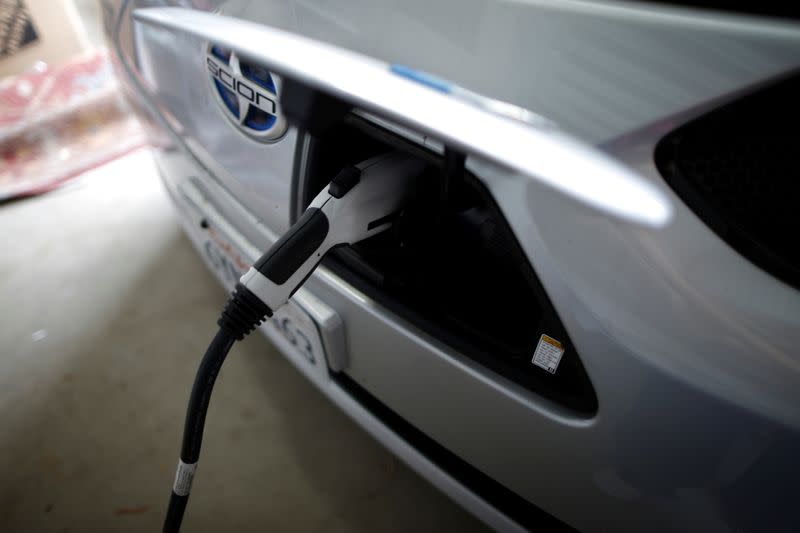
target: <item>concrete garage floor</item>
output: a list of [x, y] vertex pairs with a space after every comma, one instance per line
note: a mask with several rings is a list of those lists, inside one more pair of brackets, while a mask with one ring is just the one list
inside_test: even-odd
[[[226, 297], [182, 233], [147, 152], [141, 151], [94, 171], [67, 188], [40, 197], [0, 206], [3, 251], [0, 257], [0, 531], [9, 532], [159, 531], [174, 472], [187, 397], [198, 360], [214, 330], [216, 317]], [[221, 373], [210, 408], [201, 460], [183, 531], [289, 532], [324, 531], [480, 531], [484, 527], [393, 457], [325, 399], [262, 337], [256, 334], [235, 347]]]

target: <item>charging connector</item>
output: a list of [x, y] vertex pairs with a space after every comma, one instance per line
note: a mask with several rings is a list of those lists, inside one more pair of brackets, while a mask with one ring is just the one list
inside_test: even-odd
[[200, 364], [191, 393], [187, 411], [180, 457], [163, 529], [164, 533], [179, 531], [199, 457], [206, 415], [214, 383], [226, 356], [235, 341], [241, 340], [283, 305], [305, 282], [329, 250], [358, 242], [388, 229], [404, 205], [413, 180], [423, 171], [424, 162], [397, 151], [372, 158], [357, 165], [343, 169], [313, 201], [303, 215], [241, 278], [218, 320], [219, 330], [209, 346]]

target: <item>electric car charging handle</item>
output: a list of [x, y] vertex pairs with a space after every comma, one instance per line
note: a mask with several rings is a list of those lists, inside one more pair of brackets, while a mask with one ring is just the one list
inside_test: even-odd
[[199, 456], [206, 414], [215, 379], [228, 352], [236, 340], [242, 339], [284, 304], [312, 273], [327, 252], [337, 246], [352, 244], [386, 230], [402, 208], [412, 180], [422, 172], [425, 163], [404, 154], [393, 152], [370, 159], [356, 166], [343, 169], [315, 199], [296, 223], [242, 276], [218, 321], [220, 329], [210, 344], [199, 366], [189, 400], [179, 461], [163, 529], [165, 533], [178, 532], [182, 521]]

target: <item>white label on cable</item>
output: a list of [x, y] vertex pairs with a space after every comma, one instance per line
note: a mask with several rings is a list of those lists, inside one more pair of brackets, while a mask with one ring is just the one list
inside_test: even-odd
[[554, 374], [565, 351], [562, 343], [542, 333], [531, 362], [536, 365], [546, 370], [552, 374]]
[[173, 492], [179, 496], [185, 496], [189, 494], [197, 463], [187, 464], [179, 459], [179, 462], [173, 487]]

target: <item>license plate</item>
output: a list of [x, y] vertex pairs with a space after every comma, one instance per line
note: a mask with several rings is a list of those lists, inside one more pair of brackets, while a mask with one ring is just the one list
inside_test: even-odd
[[316, 365], [322, 362], [324, 357], [322, 343], [313, 320], [294, 302], [290, 301], [277, 312], [267, 324], [267, 328], [274, 329], [291, 348], [294, 353], [312, 365]]
[[[274, 329], [288, 344], [296, 354], [310, 363], [315, 365], [321, 358], [321, 342], [314, 322], [295, 302], [290, 301], [276, 312], [268, 323], [268, 328]], [[222, 233], [209, 226], [207, 230], [209, 237], [204, 242], [203, 251], [210, 266], [228, 287], [233, 287], [244, 273], [249, 269], [249, 264], [230, 242], [226, 240]]]
[[238, 249], [236, 249], [224, 235], [213, 227], [208, 227], [202, 248], [203, 253], [209, 265], [228, 288], [233, 288], [240, 278], [249, 268], [249, 264]]
[[[339, 370], [345, 363], [345, 356], [342, 323], [335, 311], [306, 291], [301, 288], [288, 303], [276, 312], [261, 329], [287, 356], [308, 369], [310, 364], [315, 370], [314, 374], [327, 374], [326, 356], [333, 361], [332, 368]], [[247, 270], [258, 251], [248, 243], [237, 232], [236, 237], [229, 235], [225, 228], [235, 233], [235, 228], [224, 222], [221, 216], [191, 182], [185, 182], [181, 188], [190, 216], [190, 233], [208, 265], [230, 291]], [[243, 246], [250, 253], [244, 253]]]

